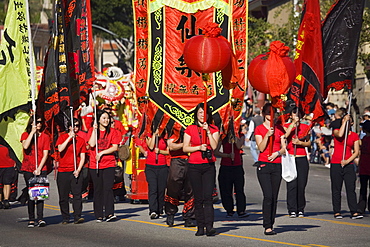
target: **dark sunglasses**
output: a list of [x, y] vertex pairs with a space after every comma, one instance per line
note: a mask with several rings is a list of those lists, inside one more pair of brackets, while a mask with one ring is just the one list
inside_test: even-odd
[[37, 119], [36, 124], [43, 123], [43, 121], [39, 120], [38, 121]]

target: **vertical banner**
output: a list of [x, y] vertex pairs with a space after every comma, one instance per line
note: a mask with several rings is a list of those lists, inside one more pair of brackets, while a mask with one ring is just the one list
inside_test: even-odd
[[[240, 119], [246, 85], [247, 19], [247, 5], [244, 1], [232, 2], [218, 0], [211, 3], [204, 1], [193, 2], [188, 0], [179, 0], [170, 2], [159, 0], [147, 2], [134, 2], [136, 26], [136, 54], [135, 83], [139, 104], [145, 104], [139, 99], [145, 96], [149, 97], [145, 113], [160, 129], [166, 128], [169, 132], [178, 131], [193, 123], [193, 111], [198, 103], [203, 102], [205, 89], [200, 73], [193, 71], [187, 67], [183, 55], [184, 46], [187, 40], [197, 35], [202, 35], [202, 28], [206, 27], [209, 22], [216, 22], [222, 29], [221, 35], [230, 41], [237, 59], [240, 76], [242, 78], [234, 89], [228, 90], [223, 87], [221, 72], [211, 73], [211, 81], [207, 83], [208, 104], [212, 110], [215, 122], [218, 127], [226, 128], [230, 117], [234, 117], [234, 121]], [[140, 110], [145, 109], [141, 106]]]

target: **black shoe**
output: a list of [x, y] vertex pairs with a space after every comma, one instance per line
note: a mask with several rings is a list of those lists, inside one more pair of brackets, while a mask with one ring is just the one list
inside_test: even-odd
[[167, 215], [167, 217], [166, 222], [169, 227], [173, 227], [174, 225], [174, 215]]
[[34, 228], [35, 226], [35, 222], [34, 221], [30, 221], [28, 224], [28, 228]]
[[206, 231], [206, 235], [209, 236], [213, 236], [217, 234], [216, 230], [213, 228], [212, 228], [208, 231]]
[[246, 212], [240, 212], [242, 213], [238, 213], [238, 217], [240, 218], [244, 218], [249, 216], [250, 214]]
[[196, 226], [193, 221], [192, 219], [186, 219], [184, 225], [186, 227], [195, 227]]
[[228, 212], [226, 216], [226, 218], [231, 218], [233, 216], [234, 212]]
[[38, 227], [45, 227], [46, 226], [46, 222], [42, 220], [39, 220], [38, 223]]
[[10, 209], [10, 205], [9, 200], [5, 200], [3, 201], [4, 209]]
[[251, 166], [255, 167], [258, 167], [258, 162], [256, 162]]
[[199, 228], [198, 226], [198, 229], [196, 233], [195, 232], [195, 236], [203, 236], [205, 232], [204, 231], [204, 227]]
[[62, 225], [66, 225], [69, 224], [69, 220], [63, 220], [62, 223]]
[[4, 207], [2, 202], [0, 200], [0, 209], [3, 209]]
[[276, 235], [277, 233], [273, 230], [267, 232], [265, 229], [264, 234], [267, 235]]
[[114, 221], [118, 218], [116, 217], [118, 216], [112, 215], [106, 217], [106, 222], [109, 222]]

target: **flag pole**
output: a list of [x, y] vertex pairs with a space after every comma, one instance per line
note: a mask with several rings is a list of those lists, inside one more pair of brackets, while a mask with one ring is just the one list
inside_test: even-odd
[[[36, 127], [37, 125], [36, 120], [36, 100], [35, 102], [36, 94], [36, 89], [35, 72], [35, 68], [33, 50], [33, 46], [32, 39], [30, 22], [29, 7], [28, 0], [25, 0], [26, 16], [28, 34], [29, 46], [29, 51], [30, 67], [30, 71], [31, 91], [32, 106], [33, 116], [33, 122]], [[37, 131], [34, 136], [35, 146], [35, 150], [36, 168], [37, 170], [38, 164], [38, 154], [37, 149], [38, 151], [37, 144]]]
[[[75, 136], [73, 136], [72, 140], [73, 150], [74, 166], [74, 171], [78, 170], [77, 169], [77, 165], [76, 150], [76, 143]], [[70, 108], [71, 120], [71, 127], [74, 135], [75, 135], [74, 128], [73, 110], [73, 109], [72, 105]]]
[[[346, 148], [348, 136], [349, 125], [349, 121], [346, 121], [345, 130], [345, 138], [344, 142], [343, 153], [342, 160], [345, 160]], [[352, 90], [349, 95], [349, 101], [347, 113], [349, 115], [351, 110], [352, 96]]]
[[[98, 136], [99, 126], [97, 126], [97, 109], [96, 96], [96, 92], [95, 88], [96, 84], [94, 80], [93, 85], [93, 90], [94, 106], [94, 125], [98, 127], [95, 131], [95, 138], [96, 142], [95, 144], [96, 156], [98, 153]], [[99, 167], [98, 163], [99, 163], [96, 159], [96, 173], [98, 173], [98, 169]]]

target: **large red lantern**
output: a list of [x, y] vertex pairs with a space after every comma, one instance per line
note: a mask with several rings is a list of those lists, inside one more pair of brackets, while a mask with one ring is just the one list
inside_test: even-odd
[[270, 46], [270, 52], [263, 54], [259, 55], [255, 58], [252, 61], [248, 67], [248, 77], [249, 81], [253, 87], [258, 91], [266, 94], [270, 94], [272, 98], [279, 97], [287, 93], [293, 82], [295, 78], [296, 74], [295, 66], [292, 61], [287, 55], [289, 48], [279, 41], [273, 41]]
[[189, 39], [185, 44], [183, 53], [185, 62], [188, 68], [195, 71], [202, 73], [210, 73], [222, 70], [229, 64], [232, 52], [229, 42], [222, 36], [220, 34], [221, 30], [216, 23], [210, 23], [204, 30], [204, 35], [195, 36]]

